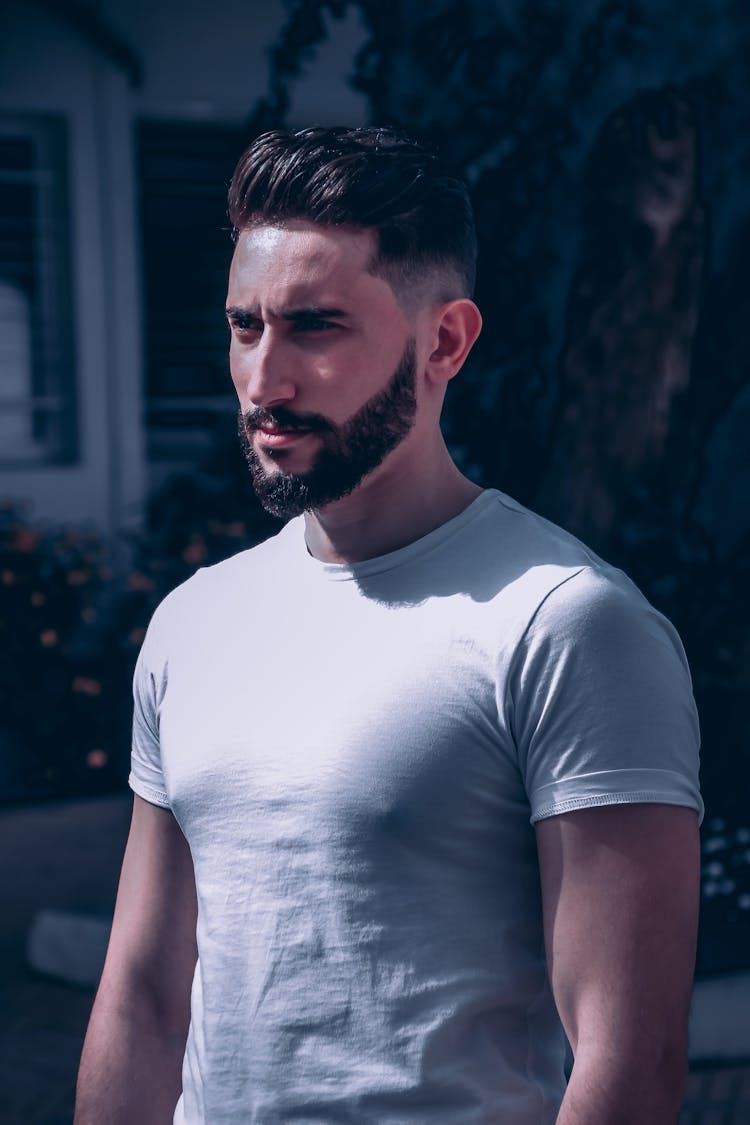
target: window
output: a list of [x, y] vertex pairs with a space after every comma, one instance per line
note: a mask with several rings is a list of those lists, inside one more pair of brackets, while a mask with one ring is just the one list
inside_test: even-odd
[[228, 333], [224, 313], [228, 269], [233, 249], [227, 212], [227, 189], [236, 161], [250, 138], [239, 128], [208, 124], [142, 121], [138, 130], [139, 180], [145, 308], [147, 434], [149, 461], [169, 460], [178, 450], [210, 443], [221, 425], [234, 425], [235, 409], [228, 367]]
[[51, 117], [0, 117], [0, 465], [5, 467], [74, 462], [76, 455], [76, 422], [68, 220], [66, 133], [64, 120]]

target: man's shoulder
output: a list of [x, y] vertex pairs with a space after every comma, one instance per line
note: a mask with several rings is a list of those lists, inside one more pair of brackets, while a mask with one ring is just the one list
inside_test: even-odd
[[289, 560], [294, 547], [299, 545], [294, 529], [286, 525], [280, 532], [219, 562], [201, 568], [170, 591], [156, 607], [149, 626], [149, 636], [152, 644], [156, 637], [176, 635], [186, 629], [194, 631], [201, 621], [214, 618], [221, 613], [222, 605], [231, 610], [237, 607], [238, 598], [263, 597], [269, 581], [280, 576], [285, 569], [284, 559]]
[[563, 528], [497, 490], [492, 490], [481, 526], [477, 527], [477, 536], [471, 556], [476, 567], [496, 576], [498, 593], [504, 595], [511, 593], [516, 604], [524, 604], [532, 614], [547, 599], [555, 598], [583, 608], [587, 602], [609, 596], [637, 599], [641, 597], [636, 587], [622, 571], [605, 561], [583, 542]]
[[277, 532], [258, 543], [213, 564], [202, 568], [192, 577], [200, 579], [202, 597], [210, 590], [223, 591], [237, 584], [245, 587], [248, 581], [261, 576], [265, 571], [278, 572], [278, 568], [291, 566], [295, 557], [303, 555], [303, 539], [301, 534], [296, 534], [300, 520], [296, 519], [289, 522]]
[[469, 550], [464, 550], [469, 581], [462, 584], [474, 603], [473, 622], [489, 645], [501, 643], [509, 663], [531, 652], [552, 663], [573, 647], [589, 653], [609, 652], [614, 644], [635, 652], [643, 644], [676, 650], [684, 664], [681, 645], [674, 627], [649, 601], [629, 577], [567, 531], [501, 493], [495, 493]]
[[489, 502], [486, 508], [487, 522], [502, 543], [505, 554], [531, 564], [559, 565], [568, 567], [589, 566], [595, 569], [612, 570], [610, 566], [582, 541], [559, 525], [499, 490], [491, 489], [489, 493]]

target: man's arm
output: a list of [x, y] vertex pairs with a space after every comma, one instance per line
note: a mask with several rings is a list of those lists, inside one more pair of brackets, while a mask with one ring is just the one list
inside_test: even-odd
[[84, 1044], [78, 1080], [75, 1125], [169, 1125], [181, 1088], [181, 1067], [189, 1021], [191, 983], [197, 956], [195, 937], [197, 911], [194, 874], [188, 845], [172, 814], [135, 796], [131, 826], [122, 868], [108, 952]]
[[700, 853], [697, 815], [691, 808], [660, 804], [626, 804], [584, 809], [547, 818], [536, 824], [541, 877], [548, 970], [558, 1010], [574, 1053], [574, 1066], [557, 1125], [666, 1125], [676, 1122], [684, 1090], [687, 1060], [687, 1026], [694, 968], [699, 898]]

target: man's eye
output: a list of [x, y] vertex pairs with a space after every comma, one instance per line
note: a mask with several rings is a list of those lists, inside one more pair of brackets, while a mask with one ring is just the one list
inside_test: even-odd
[[232, 328], [236, 331], [259, 331], [261, 328], [261, 322], [252, 318], [238, 317], [231, 322]]

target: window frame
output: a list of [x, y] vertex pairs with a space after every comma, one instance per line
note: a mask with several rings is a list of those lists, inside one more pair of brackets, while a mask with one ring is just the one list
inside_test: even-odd
[[[29, 421], [28, 449], [6, 453], [0, 445], [0, 470], [7, 471], [75, 464], [79, 461], [79, 421], [74, 339], [74, 313], [70, 227], [70, 205], [68, 124], [65, 116], [45, 113], [1, 113], [0, 118], [0, 138], [30, 141], [33, 154], [29, 169], [0, 168], [0, 183], [30, 184], [32, 191], [32, 223], [27, 253], [34, 285], [27, 294], [30, 325], [31, 366], [28, 393], [5, 395], [0, 387], [0, 416], [25, 412]], [[0, 278], [14, 285], [14, 278], [4, 272], [0, 261]]]

